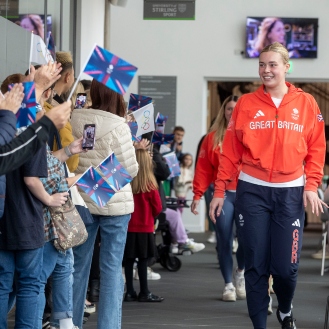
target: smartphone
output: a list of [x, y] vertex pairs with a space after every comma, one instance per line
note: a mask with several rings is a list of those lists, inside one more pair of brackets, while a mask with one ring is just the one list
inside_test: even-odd
[[78, 93], [76, 99], [75, 105], [75, 109], [79, 109], [84, 108], [86, 101], [87, 96], [86, 93]]
[[90, 150], [94, 148], [95, 140], [95, 131], [96, 127], [95, 124], [87, 124], [84, 126], [83, 135], [82, 148]]

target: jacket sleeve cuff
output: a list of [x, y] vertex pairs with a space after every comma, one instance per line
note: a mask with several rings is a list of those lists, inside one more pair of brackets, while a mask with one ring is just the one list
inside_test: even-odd
[[305, 186], [304, 190], [307, 191], [313, 191], [313, 192], [317, 193], [318, 185], [317, 186], [316, 182], [312, 181], [307, 181], [305, 185]]
[[216, 181], [215, 185], [214, 198], [224, 198], [224, 195], [226, 187], [225, 182], [221, 181]]

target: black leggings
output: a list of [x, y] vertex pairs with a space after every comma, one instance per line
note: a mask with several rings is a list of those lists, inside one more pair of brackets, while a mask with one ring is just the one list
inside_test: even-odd
[[[148, 259], [146, 258], [142, 258], [138, 260], [138, 273], [140, 285], [140, 294], [145, 296], [149, 294], [147, 279], [147, 265]], [[126, 279], [127, 293], [131, 295], [134, 293], [133, 280], [133, 267], [135, 260], [134, 258], [125, 258], [125, 275]]]

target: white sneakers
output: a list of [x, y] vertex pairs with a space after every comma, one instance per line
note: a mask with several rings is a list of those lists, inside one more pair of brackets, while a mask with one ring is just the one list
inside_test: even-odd
[[235, 302], [237, 298], [236, 291], [235, 287], [234, 286], [230, 288], [226, 286], [223, 291], [222, 300], [228, 302]]
[[236, 290], [237, 298], [240, 299], [246, 299], [245, 281], [244, 274], [244, 270], [243, 272], [239, 272], [237, 268], [234, 272], [233, 276], [234, 276]]
[[[157, 273], [153, 272], [153, 271], [149, 266], [147, 269], [147, 280], [157, 280], [161, 279], [161, 275]], [[139, 280], [138, 272], [137, 268], [135, 271], [134, 269], [134, 278], [135, 280]]]
[[216, 233], [215, 232], [211, 232], [209, 238], [207, 240], [208, 243], [216, 243], [217, 241], [216, 237]]
[[235, 288], [232, 283], [228, 283], [225, 287], [223, 291], [222, 300], [232, 302], [237, 300], [238, 299], [245, 299], [246, 297], [245, 285], [244, 272], [239, 272], [236, 268], [233, 275], [235, 283]]
[[191, 239], [187, 239], [185, 245], [188, 249], [190, 249], [193, 253], [198, 252], [204, 249], [205, 247], [206, 246], [202, 243], [197, 243], [193, 241], [195, 240]]

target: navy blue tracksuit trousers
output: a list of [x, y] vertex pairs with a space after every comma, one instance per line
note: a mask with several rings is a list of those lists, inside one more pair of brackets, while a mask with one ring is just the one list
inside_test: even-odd
[[296, 285], [299, 260], [302, 242], [305, 212], [303, 204], [303, 195], [304, 187], [274, 187], [262, 186], [239, 180], [236, 195], [236, 212], [239, 228], [239, 239], [243, 244], [245, 256], [245, 276], [248, 310], [255, 329], [266, 329], [267, 311], [269, 302], [268, 289], [268, 280], [271, 273], [273, 277], [273, 287], [277, 297], [280, 312], [286, 313], [290, 311]]

